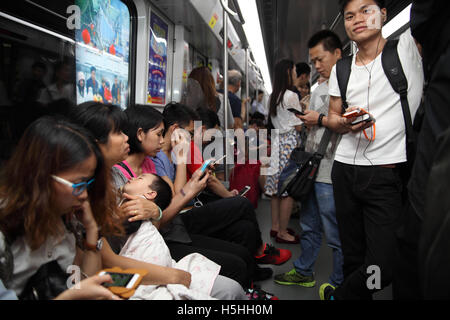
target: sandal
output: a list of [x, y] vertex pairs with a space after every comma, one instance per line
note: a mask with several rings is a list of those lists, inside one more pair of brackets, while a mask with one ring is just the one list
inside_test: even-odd
[[[287, 228], [287, 230], [288, 234], [296, 237], [297, 238], [299, 237], [295, 232], [293, 229], [289, 228]], [[278, 233], [278, 231], [270, 230], [270, 237], [277, 237]]]
[[276, 239], [275, 239], [277, 243], [288, 244], [298, 244], [300, 242], [298, 236], [295, 237], [294, 240], [286, 240], [281, 238], [277, 236], [276, 235]]

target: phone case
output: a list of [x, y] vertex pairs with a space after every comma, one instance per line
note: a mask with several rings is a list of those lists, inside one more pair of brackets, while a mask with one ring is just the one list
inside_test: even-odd
[[139, 278], [137, 280], [134, 284], [132, 288], [118, 287], [108, 287], [109, 290], [116, 295], [124, 299], [128, 299], [132, 296], [134, 295], [136, 289], [140, 284], [145, 276], [148, 272], [147, 270], [141, 269], [130, 269], [122, 270], [122, 269], [118, 267], [114, 267], [114, 268], [105, 269], [101, 270], [98, 274], [102, 272], [119, 273], [135, 274], [139, 274]]
[[368, 122], [373, 121], [372, 117], [368, 114], [362, 114], [364, 115], [357, 117], [362, 119], [358, 119], [351, 123], [352, 125], [356, 125], [362, 122]]
[[348, 112], [343, 114], [343, 117], [348, 118], [352, 118], [361, 116], [368, 113], [363, 109], [356, 109], [358, 110], [354, 110], [350, 112]]
[[207, 167], [213, 162], [210, 160], [208, 160], [204, 162], [201, 168], [202, 173], [203, 172], [206, 171]]

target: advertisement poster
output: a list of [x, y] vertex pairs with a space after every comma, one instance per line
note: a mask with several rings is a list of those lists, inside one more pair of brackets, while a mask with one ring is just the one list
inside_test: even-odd
[[186, 89], [187, 85], [187, 81], [188, 77], [192, 70], [192, 64], [190, 54], [190, 48], [188, 43], [184, 41], [184, 51], [183, 66], [182, 83], [182, 87], [181, 92], [184, 93]]
[[160, 18], [152, 12], [151, 14], [150, 27], [151, 34], [149, 56], [148, 88], [147, 95], [147, 103], [151, 104], [164, 105], [166, 104], [166, 92], [167, 70], [167, 55], [168, 33], [168, 25]]
[[128, 81], [129, 63], [130, 15], [127, 6], [119, 0], [77, 0], [76, 4], [81, 8], [81, 28], [75, 32], [76, 46], [76, 82], [77, 104], [92, 100], [106, 103], [110, 103], [118, 105], [125, 109], [128, 103], [128, 92], [129, 88]]

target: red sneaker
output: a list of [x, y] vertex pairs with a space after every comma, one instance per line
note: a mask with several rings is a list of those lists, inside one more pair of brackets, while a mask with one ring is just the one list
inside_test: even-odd
[[292, 255], [291, 251], [287, 249], [280, 249], [276, 248], [273, 246], [266, 243], [265, 248], [262, 255], [260, 256], [255, 256], [256, 263], [259, 264], [269, 264], [280, 265], [284, 263], [290, 259]]

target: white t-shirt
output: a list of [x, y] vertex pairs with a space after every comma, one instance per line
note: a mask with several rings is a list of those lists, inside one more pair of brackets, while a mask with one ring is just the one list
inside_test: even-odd
[[[346, 164], [366, 166], [371, 165], [382, 165], [406, 162], [406, 135], [404, 119], [399, 95], [393, 89], [384, 72], [380, 55], [365, 67], [355, 65], [355, 54], [353, 58], [352, 68], [347, 90], [347, 102], [350, 107], [354, 106], [361, 107], [373, 115], [376, 120], [375, 131], [375, 141], [369, 142], [362, 133], [350, 133], [343, 135], [337, 150], [335, 160]], [[413, 119], [420, 104], [423, 90], [424, 78], [422, 60], [410, 31], [410, 29], [400, 36], [398, 47], [399, 56], [408, 84], [408, 100], [412, 118]], [[341, 97], [336, 75], [336, 66], [334, 66], [329, 81], [329, 96]], [[365, 130], [369, 138], [373, 135], [370, 128]], [[372, 77], [369, 91], [369, 72], [372, 68]]]
[[293, 108], [302, 111], [299, 99], [297, 94], [292, 91], [287, 90], [284, 95], [282, 102], [277, 107], [277, 114], [275, 117], [271, 115], [272, 123], [275, 129], [279, 129], [280, 134], [286, 133], [296, 128], [294, 127], [300, 125], [303, 123], [300, 119], [295, 116], [295, 114], [286, 109]]

